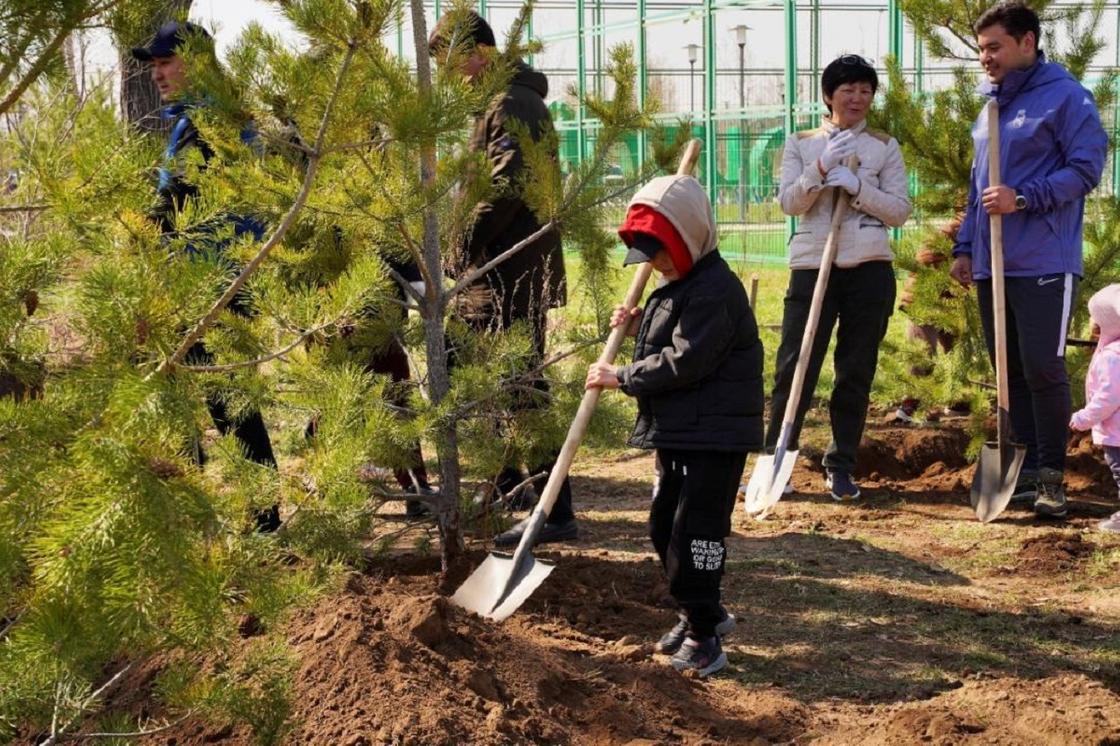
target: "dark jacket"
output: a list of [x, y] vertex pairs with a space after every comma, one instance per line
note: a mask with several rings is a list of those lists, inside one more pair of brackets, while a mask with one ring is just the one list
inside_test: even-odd
[[645, 306], [635, 348], [634, 362], [618, 369], [621, 390], [638, 398], [639, 414], [629, 443], [635, 447], [736, 452], [758, 451], [763, 446], [763, 348], [743, 285], [716, 250], [701, 257], [684, 277], [655, 289]]
[[[520, 195], [520, 184], [526, 176], [526, 166], [520, 144], [508, 125], [513, 120], [527, 130], [535, 142], [553, 136], [553, 123], [544, 99], [548, 91], [547, 77], [520, 62], [507, 91], [492, 102], [488, 110], [476, 121], [470, 144], [471, 152], [485, 152], [491, 164], [491, 179], [504, 182], [493, 201], [477, 204], [474, 223], [462, 252], [463, 259], [472, 266], [481, 266], [538, 230], [543, 225]], [[525, 317], [566, 304], [566, 281], [560, 234], [553, 230], [498, 266], [483, 278], [482, 283], [498, 299], [505, 322]], [[558, 152], [553, 138], [553, 157], [558, 160]]]

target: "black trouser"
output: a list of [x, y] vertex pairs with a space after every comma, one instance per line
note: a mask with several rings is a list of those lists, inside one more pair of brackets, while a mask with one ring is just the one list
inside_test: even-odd
[[[796, 450], [805, 415], [810, 405], [834, 326], [838, 326], [834, 361], [835, 379], [829, 402], [832, 439], [823, 461], [825, 467], [851, 472], [855, 469], [857, 449], [864, 429], [871, 388], [877, 365], [879, 348], [893, 310], [896, 292], [894, 273], [890, 261], [874, 261], [847, 268], [833, 267], [809, 359], [807, 372], [789, 445], [789, 450]], [[817, 270], [793, 270], [784, 302], [784, 311], [766, 446], [771, 451], [777, 443], [810, 309]]]
[[[246, 457], [249, 461], [276, 469], [277, 466], [266, 425], [260, 412], [256, 410], [251, 411], [238, 421], [231, 420], [224, 402], [219, 393], [211, 393], [206, 400], [207, 407], [215, 426], [223, 436], [231, 431], [244, 449]], [[259, 528], [264, 531], [272, 531], [279, 527], [280, 523], [278, 505], [273, 504], [270, 508], [259, 511], [255, 516]], [[185, 362], [189, 365], [213, 365], [214, 356], [207, 350], [202, 342], [198, 342], [186, 353]], [[200, 446], [196, 446], [196, 459], [200, 464], [205, 462], [205, 456]]]
[[[1063, 471], [1069, 423], [1072, 411], [1070, 383], [1064, 357], [1067, 332], [1079, 279], [1071, 274], [1053, 274], [1037, 277], [1005, 277], [1005, 292], [1007, 357], [1010, 417], [1016, 440], [1028, 447], [1022, 469], [1033, 470], [1045, 467]], [[994, 363], [994, 327], [991, 280], [978, 280], [977, 286], [980, 314], [989, 354]]]
[[[371, 355], [365, 366], [365, 371], [389, 376], [392, 385], [389, 389], [389, 399], [394, 405], [407, 408], [408, 402], [406, 387], [394, 385], [410, 380], [410, 371], [406, 352], [397, 339], [391, 337], [385, 348]], [[408, 469], [394, 469], [394, 476], [401, 488], [407, 492], [429, 487], [428, 477], [423, 459], [420, 442], [418, 440], [411, 444]]]
[[[534, 345], [534, 355], [527, 363], [527, 369], [533, 369], [545, 361], [546, 347], [546, 311], [542, 308], [524, 314], [510, 308], [508, 304], [494, 303], [482, 310], [476, 310], [463, 320], [469, 327], [479, 332], [505, 332], [521, 321], [528, 322]], [[567, 522], [575, 518], [572, 502], [570, 479], [565, 475], [556, 501], [547, 518], [547, 522], [558, 524]], [[543, 474], [532, 483], [538, 494], [542, 494], [560, 452], [557, 448], [543, 463], [528, 466], [529, 475]], [[518, 395], [519, 407], [530, 409], [540, 406], [540, 400], [547, 396], [549, 387], [543, 372], [529, 385], [540, 392], [540, 396]], [[508, 464], [497, 477], [496, 485], [504, 494], [523, 481], [522, 473], [516, 465]], [[454, 367], [457, 356], [453, 346], [449, 345], [449, 367]]]
[[746, 459], [745, 453], [657, 449], [657, 456], [660, 467], [660, 476], [649, 519], [650, 536], [668, 578], [670, 593], [687, 616], [691, 635], [698, 640], [712, 637], [722, 616], [720, 587], [725, 561], [724, 538], [730, 534], [732, 514]]

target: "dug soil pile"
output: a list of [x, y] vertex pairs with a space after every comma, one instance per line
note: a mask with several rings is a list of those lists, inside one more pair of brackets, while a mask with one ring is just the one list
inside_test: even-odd
[[[654, 562], [623, 563], [567, 556], [562, 571], [555, 572], [518, 615], [499, 625], [465, 613], [434, 593], [438, 561], [398, 558], [351, 580], [345, 593], [301, 614], [291, 625], [287, 637], [301, 662], [295, 683], [295, 726], [284, 742], [303, 744], [359, 744], [656, 743], [763, 743], [792, 741], [804, 733], [810, 720], [808, 708], [770, 688], [732, 696], [733, 682], [704, 683], [680, 676], [652, 652], [651, 638], [673, 623], [674, 613], [659, 606], [666, 595]], [[252, 743], [249, 732], [195, 723], [151, 742], [163, 744]]]

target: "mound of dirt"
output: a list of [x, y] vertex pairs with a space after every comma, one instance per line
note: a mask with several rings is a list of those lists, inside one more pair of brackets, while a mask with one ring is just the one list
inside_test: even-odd
[[1074, 570], [1080, 563], [1088, 559], [1095, 550], [1095, 544], [1083, 540], [1082, 534], [1053, 531], [1023, 540], [1018, 555], [1018, 567], [1020, 571], [1043, 575], [1058, 574]]
[[968, 466], [966, 451], [969, 441], [968, 433], [956, 428], [881, 428], [868, 432], [861, 443], [857, 455], [857, 477], [879, 480], [905, 480], [936, 476]]
[[[732, 698], [719, 692], [732, 683], [688, 680], [652, 654], [652, 640], [675, 620], [672, 611], [658, 609], [666, 595], [660, 569], [654, 562], [620, 562], [568, 556], [518, 614], [501, 624], [485, 621], [453, 606], [435, 593], [438, 561], [399, 559], [396, 567], [386, 564], [371, 575], [352, 578], [345, 593], [300, 614], [289, 627], [288, 640], [301, 664], [295, 679], [295, 727], [284, 743], [359, 746], [363, 744], [654, 743], [739, 743], [789, 741], [806, 731], [810, 712], [796, 700], [766, 688]], [[252, 744], [249, 732], [220, 725], [200, 729], [195, 725], [169, 734], [177, 745], [215, 743]]]
[[966, 682], [959, 688], [926, 701], [888, 706], [874, 720], [858, 716], [813, 743], [819, 746], [859, 743], [865, 746], [947, 746], [959, 744], [1113, 744], [1120, 735], [1120, 705], [1105, 687], [1080, 675], [1064, 675], [1035, 681], [1005, 678]]

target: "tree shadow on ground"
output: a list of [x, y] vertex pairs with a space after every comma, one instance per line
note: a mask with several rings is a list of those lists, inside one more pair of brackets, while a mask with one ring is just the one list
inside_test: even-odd
[[[725, 603], [740, 616], [739, 628], [726, 644], [733, 666], [730, 675], [747, 683], [778, 685], [804, 703], [833, 699], [870, 703], [907, 701], [961, 686], [962, 680], [974, 675], [1009, 675], [1032, 678], [1076, 671], [1120, 692], [1120, 631], [1113, 625], [1092, 623], [1072, 615], [1030, 609], [1019, 612], [995, 610], [982, 597], [957, 591], [972, 584], [964, 575], [856, 540], [817, 533], [788, 532], [765, 537], [734, 534], [729, 540], [729, 560], [723, 586]], [[580, 543], [536, 554], [554, 558], [558, 568], [524, 606], [525, 613], [607, 644], [631, 635], [650, 643], [676, 621], [661, 567], [650, 550], [644, 517], [649, 497], [633, 494], [631, 481], [596, 480], [599, 495], [616, 490], [615, 510], [634, 512], [633, 517], [606, 514], [580, 518], [585, 530]], [[637, 560], [619, 559], [614, 551], [644, 551], [650, 554]]]

